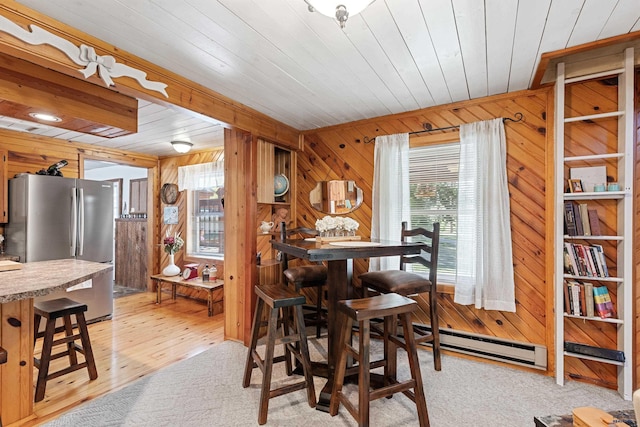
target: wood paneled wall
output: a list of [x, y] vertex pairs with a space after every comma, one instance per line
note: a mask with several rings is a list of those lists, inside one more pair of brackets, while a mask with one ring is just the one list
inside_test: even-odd
[[[524, 114], [524, 121], [517, 123], [506, 121], [507, 163], [511, 210], [511, 223], [517, 309], [515, 313], [481, 310], [468, 306], [454, 304], [451, 292], [447, 289], [440, 294], [441, 327], [547, 346], [548, 355], [548, 375], [554, 375], [553, 274], [553, 159], [554, 155], [553, 118], [553, 92], [548, 89], [526, 91], [437, 107], [305, 132], [304, 150], [298, 154], [297, 194], [297, 225], [313, 226], [316, 219], [324, 215], [312, 209], [308, 201], [308, 194], [318, 180], [351, 179], [364, 191], [364, 204], [349, 215], [360, 223], [359, 235], [369, 236], [370, 232], [374, 147], [374, 143], [365, 143], [365, 137], [371, 139], [379, 135], [418, 131], [423, 129], [423, 123], [430, 123], [434, 129], [501, 117], [513, 117], [518, 111]], [[616, 382], [615, 369], [599, 364], [567, 359], [567, 371], [572, 377], [589, 378], [593, 381], [613, 388]], [[458, 130], [432, 132], [411, 136], [411, 146], [458, 140]], [[611, 331], [576, 326], [571, 332], [588, 335], [587, 342], [611, 341]], [[418, 297], [420, 309], [417, 315], [417, 322], [428, 323], [428, 300]], [[354, 265], [356, 277], [368, 268], [367, 261], [358, 261]], [[610, 103], [609, 89], [602, 86], [603, 91], [590, 94], [592, 99], [598, 95]]]
[[[154, 259], [159, 261], [154, 266], [151, 274], [159, 274], [169, 262], [169, 255], [163, 251], [162, 240], [167, 232], [172, 233], [180, 232], [183, 238], [187, 239], [187, 196], [186, 191], [181, 191], [174, 206], [178, 206], [178, 225], [165, 225], [162, 220], [165, 204], [160, 201], [159, 196], [155, 196], [158, 202], [158, 208], [157, 217], [160, 218], [159, 225], [159, 236], [157, 242], [154, 246]], [[218, 149], [195, 152], [177, 156], [160, 158], [160, 173], [159, 186], [168, 183], [178, 184], [178, 167], [224, 160], [224, 150], [222, 146]], [[175, 254], [175, 264], [182, 269], [185, 263], [200, 263], [199, 272], [207, 264], [216, 266], [218, 277], [224, 277], [224, 261], [220, 260], [213, 261], [209, 259], [204, 259], [186, 256], [186, 247]], [[178, 291], [187, 296], [207, 300], [207, 292], [195, 289], [180, 287]]]
[[[152, 188], [157, 167], [157, 157], [148, 155], [101, 148], [86, 144], [81, 144], [47, 137], [31, 135], [27, 133], [5, 130], [0, 130], [0, 148], [8, 151], [7, 174], [9, 179], [20, 173], [35, 173], [41, 169], [45, 169], [52, 164], [64, 159], [68, 161], [68, 165], [61, 169], [64, 177], [74, 178], [83, 177], [84, 173], [83, 165], [84, 159], [106, 160], [127, 165], [146, 168], [149, 170], [149, 178]], [[159, 219], [151, 214], [148, 219], [147, 226], [151, 231]], [[11, 254], [11, 247], [7, 246], [6, 251]], [[150, 265], [152, 261], [149, 255], [148, 262]], [[0, 228], [4, 231], [1, 223]], [[150, 199], [149, 204], [154, 201]]]
[[52, 164], [64, 159], [68, 161], [68, 165], [61, 169], [64, 177], [77, 178], [83, 176], [83, 163], [84, 159], [104, 160], [139, 167], [153, 169], [157, 167], [157, 157], [149, 155], [112, 149], [107, 149], [100, 147], [47, 137], [33, 135], [26, 133], [0, 129], [0, 148], [8, 150], [8, 177], [12, 178], [19, 173], [35, 173], [41, 169], [45, 169]]
[[257, 138], [248, 133], [235, 130], [225, 130], [225, 272], [224, 279], [225, 299], [224, 303], [225, 319], [225, 339], [242, 340], [246, 346], [250, 339], [251, 323], [256, 297], [253, 288], [257, 282], [255, 225], [256, 221], [257, 161]]

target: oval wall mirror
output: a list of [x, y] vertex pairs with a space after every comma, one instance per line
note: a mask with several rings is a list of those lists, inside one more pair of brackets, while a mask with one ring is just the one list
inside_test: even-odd
[[351, 180], [333, 180], [331, 181], [322, 181], [317, 183], [315, 187], [310, 193], [310, 200], [311, 206], [322, 213], [331, 214], [343, 214], [351, 212], [359, 207], [363, 200], [363, 191]]

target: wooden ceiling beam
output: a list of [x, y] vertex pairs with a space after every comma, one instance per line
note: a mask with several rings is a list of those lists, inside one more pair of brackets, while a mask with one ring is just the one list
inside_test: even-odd
[[0, 53], [0, 115], [8, 116], [28, 121], [39, 122], [28, 113], [43, 112], [61, 118], [61, 123], [41, 122], [66, 129], [106, 137], [113, 137], [137, 132], [137, 113], [138, 103], [137, 99], [117, 93], [108, 89], [5, 54]]

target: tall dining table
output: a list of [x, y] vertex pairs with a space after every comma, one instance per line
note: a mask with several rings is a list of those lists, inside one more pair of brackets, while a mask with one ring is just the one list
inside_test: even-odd
[[327, 372], [320, 375], [327, 376], [328, 380], [320, 394], [317, 409], [328, 412], [334, 373], [340, 350], [338, 341], [337, 306], [337, 301], [354, 298], [354, 289], [351, 281], [352, 265], [353, 259], [393, 256], [405, 254], [416, 254], [420, 252], [421, 245], [417, 243], [412, 243], [374, 239], [365, 239], [361, 240], [320, 242], [314, 238], [299, 239], [271, 240], [272, 247], [290, 256], [316, 262], [326, 262], [328, 271], [327, 286], [327, 321], [328, 325], [327, 344]]

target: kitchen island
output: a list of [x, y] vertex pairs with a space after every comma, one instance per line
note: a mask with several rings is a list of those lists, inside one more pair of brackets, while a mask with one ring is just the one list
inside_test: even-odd
[[34, 316], [33, 305], [34, 297], [43, 296], [84, 282], [111, 271], [114, 267], [109, 264], [70, 259], [23, 263], [20, 269], [0, 272], [0, 346], [7, 350], [7, 363], [0, 365], [0, 415], [4, 426], [33, 416], [33, 322]]

